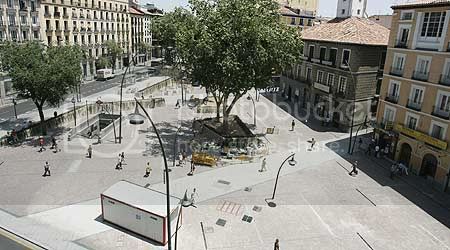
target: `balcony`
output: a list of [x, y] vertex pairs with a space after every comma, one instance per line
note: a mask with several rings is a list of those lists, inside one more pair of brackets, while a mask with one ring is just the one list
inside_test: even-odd
[[390, 72], [391, 75], [402, 77], [403, 75], [403, 69], [393, 66], [392, 65]]
[[408, 43], [407, 39], [406, 41], [402, 40], [395, 40], [395, 42], [394, 47], [397, 48], [408, 48], [407, 43]]
[[314, 84], [314, 88], [315, 88], [324, 92], [329, 93], [330, 93], [330, 86], [328, 86], [322, 83], [316, 82]]
[[78, 18], [77, 14], [76, 13], [72, 13], [72, 18], [74, 19]]
[[51, 18], [51, 14], [49, 12], [45, 12], [44, 15], [45, 18]]
[[63, 17], [64, 19], [68, 19], [69, 17], [70, 16], [66, 13], [63, 13]]
[[53, 31], [53, 27], [50, 26], [46, 28], [46, 32], [52, 32]]
[[450, 115], [450, 111], [449, 108], [445, 108], [443, 110], [441, 107], [433, 106], [433, 110], [432, 115], [433, 115], [440, 118], [445, 119], [449, 119]]
[[61, 27], [56, 27], [55, 32], [62, 32]]
[[346, 64], [341, 64], [340, 67], [341, 69], [348, 70], [349, 68], [350, 67]]
[[426, 73], [417, 71], [413, 71], [412, 79], [416, 80], [423, 81], [427, 82], [429, 77], [429, 73], [427, 71]]
[[74, 26], [73, 31], [75, 33], [79, 32], [79, 30], [76, 26], [75, 28]]
[[60, 18], [61, 17], [61, 13], [59, 12], [54, 12], [54, 17], [56, 18]]
[[441, 74], [440, 78], [440, 82], [438, 82], [442, 85], [450, 86], [450, 75], [446, 74]]
[[409, 98], [406, 106], [406, 107], [416, 111], [421, 111], [422, 105], [422, 103], [420, 102], [414, 102], [414, 100], [410, 99]]
[[320, 62], [324, 65], [329, 66], [333, 66], [333, 62], [331, 61], [323, 60]]
[[387, 93], [385, 99], [385, 101], [396, 104], [398, 103], [399, 96], [397, 95], [398, 96], [390, 94]]
[[316, 63], [320, 63], [320, 59], [316, 58], [311, 58], [311, 62]]

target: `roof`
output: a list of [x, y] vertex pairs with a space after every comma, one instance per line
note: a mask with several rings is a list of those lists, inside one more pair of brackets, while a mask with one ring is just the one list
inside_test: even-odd
[[304, 11], [306, 10], [292, 8], [288, 6], [284, 5], [280, 5], [279, 13], [283, 16], [302, 17], [306, 17], [315, 18], [314, 12], [310, 11]]
[[[116, 200], [138, 208], [166, 218], [166, 194], [155, 190], [149, 189], [127, 181], [122, 180], [116, 183], [101, 194]], [[177, 208], [181, 200], [172, 196], [170, 200], [171, 204], [171, 211]]]
[[281, 6], [280, 9], [280, 13], [281, 15], [294, 16], [299, 16], [299, 15], [290, 9], [285, 6]]
[[143, 13], [142, 11], [137, 9], [133, 7], [131, 7], [129, 8], [129, 12], [130, 14], [139, 15], [144, 15], [144, 11]]
[[336, 18], [317, 26], [314, 26], [302, 32], [302, 37], [304, 40], [327, 41], [325, 42], [343, 43], [379, 46], [387, 46], [389, 38], [389, 29], [386, 28], [368, 19], [356, 17], [350, 17], [348, 18]]
[[431, 7], [446, 6], [450, 6], [450, 0], [416, 0], [414, 1], [410, 1], [399, 4], [397, 4], [390, 7], [393, 9], [399, 9], [408, 8], [415, 7], [413, 8], [426, 7]]

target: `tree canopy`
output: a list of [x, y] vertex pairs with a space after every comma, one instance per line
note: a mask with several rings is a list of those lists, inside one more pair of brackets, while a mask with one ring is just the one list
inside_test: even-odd
[[190, 10], [176, 9], [159, 20], [156, 26], [163, 46], [174, 45], [180, 63], [187, 71], [192, 81], [199, 81], [214, 96], [218, 109], [222, 104], [224, 125], [226, 126], [229, 114], [237, 100], [253, 88], [261, 89], [270, 85], [274, 70], [280, 72], [282, 68], [296, 62], [300, 57], [303, 45], [297, 30], [282, 23], [278, 4], [272, 0], [190, 0]]
[[113, 40], [107, 40], [104, 44], [107, 50], [107, 54], [110, 60], [111, 60], [113, 74], [116, 68], [116, 62], [118, 58], [122, 55], [123, 51], [123, 50], [120, 45]]
[[18, 91], [21, 95], [32, 100], [38, 109], [41, 121], [44, 122], [43, 106], [46, 102], [51, 105], [55, 105], [64, 100], [65, 96], [79, 84], [80, 84], [82, 72], [80, 66], [80, 62], [82, 58], [82, 52], [79, 47], [71, 46], [54, 46], [46, 47], [37, 42], [28, 42], [26, 43], [8, 43], [1, 46], [0, 53], [0, 57], [2, 69], [8, 73], [12, 80], [14, 89]]

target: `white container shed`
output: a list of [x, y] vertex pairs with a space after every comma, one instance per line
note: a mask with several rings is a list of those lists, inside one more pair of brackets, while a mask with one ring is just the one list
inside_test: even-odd
[[[166, 203], [166, 194], [161, 192], [146, 188], [127, 181], [119, 181], [101, 194], [102, 215], [104, 220], [119, 226], [157, 242], [166, 245], [168, 241]], [[176, 231], [176, 225], [180, 209], [180, 199], [171, 196], [170, 200], [171, 208], [171, 232], [173, 237]], [[182, 222], [182, 215], [180, 214], [179, 228]]]

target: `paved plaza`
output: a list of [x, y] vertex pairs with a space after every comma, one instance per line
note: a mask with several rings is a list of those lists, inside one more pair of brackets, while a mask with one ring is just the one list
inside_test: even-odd
[[[183, 220], [177, 239], [178, 249], [272, 249], [275, 239], [280, 239], [280, 249], [450, 249], [450, 202], [449, 196], [441, 193], [426, 193], [417, 188], [415, 176], [389, 179], [389, 161], [366, 156], [357, 150], [352, 156], [346, 154], [348, 135], [338, 132], [327, 132], [314, 120], [307, 121], [289, 113], [288, 105], [282, 106], [280, 96], [261, 97], [256, 104], [258, 133], [275, 126], [277, 133], [264, 136], [269, 149], [267, 160], [268, 171], [260, 174], [261, 160], [248, 163], [222, 165], [214, 168], [200, 166], [193, 176], [187, 176], [188, 167], [172, 167], [173, 147], [176, 131], [181, 127], [178, 137], [179, 145], [188, 145], [193, 138], [191, 127], [193, 119], [204, 117], [186, 106], [179, 109], [174, 108], [181, 89], [171, 89], [166, 97], [166, 106], [148, 110], [161, 134], [171, 168], [171, 194], [180, 198], [195, 187], [198, 191], [196, 207], [183, 208]], [[119, 180], [127, 180], [143, 186], [164, 192], [161, 152], [154, 134], [147, 123], [138, 126], [130, 125], [128, 119], [123, 119], [123, 144], [114, 144], [112, 131], [100, 144], [78, 136], [67, 142], [65, 133], [59, 136], [61, 152], [55, 153], [48, 149], [40, 154], [35, 143], [30, 142], [19, 147], [0, 147], [0, 185], [0, 225], [49, 249], [165, 249], [145, 238], [105, 222], [101, 219], [100, 193]], [[272, 197], [275, 179], [280, 163], [291, 153], [295, 153], [296, 166], [285, 165], [282, 169], [275, 198], [276, 207], [269, 207], [264, 199]], [[253, 124], [253, 105], [245, 98], [241, 98], [233, 111], [246, 123]], [[123, 170], [115, 170], [117, 155], [125, 151], [125, 163]], [[355, 159], [359, 161], [359, 174], [353, 177], [348, 174]], [[50, 162], [51, 177], [42, 177], [45, 160]], [[147, 161], [154, 169], [149, 178], [143, 178]], [[200, 98], [204, 96], [204, 89], [194, 88], [190, 94]], [[85, 157], [87, 146], [93, 143], [93, 159]], [[310, 150], [310, 138], [317, 140], [316, 149]], [[295, 130], [290, 132], [292, 119], [296, 120]]]

